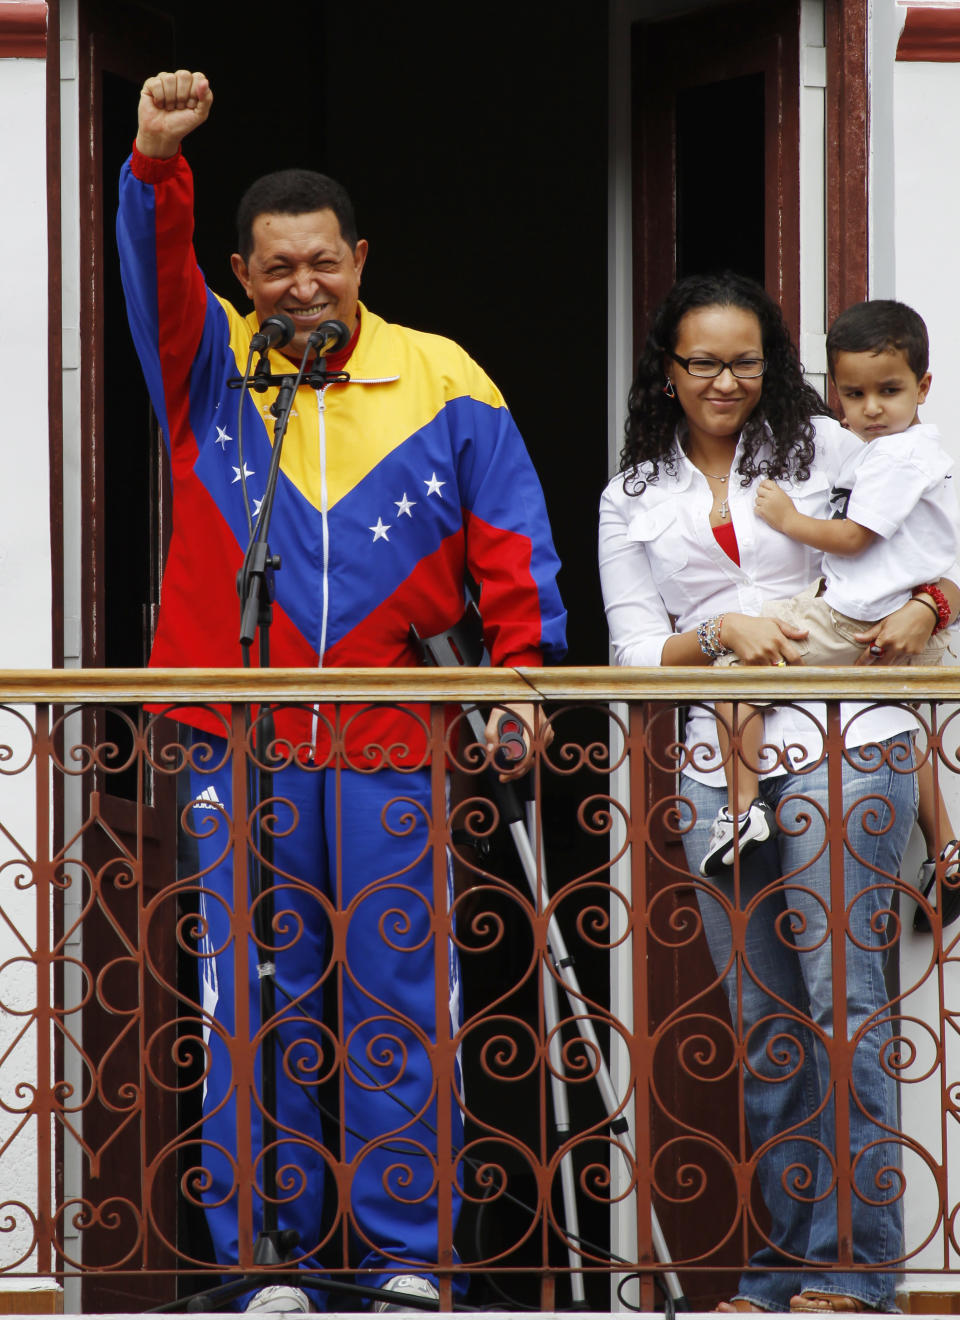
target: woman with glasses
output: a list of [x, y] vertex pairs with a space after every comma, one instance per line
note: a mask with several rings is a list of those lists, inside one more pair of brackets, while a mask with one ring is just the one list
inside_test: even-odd
[[[884, 978], [891, 893], [916, 813], [911, 713], [899, 708], [843, 706], [846, 751], [842, 773], [842, 827], [845, 906], [834, 905], [825, 813], [841, 807], [829, 794], [821, 706], [766, 707], [758, 818], [733, 845], [731, 866], [696, 884], [700, 915], [713, 962], [728, 995], [752, 1150], [748, 1172], [766, 1202], [771, 1221], [724, 1311], [893, 1311], [897, 1267], [903, 1252], [901, 1160], [889, 1001]], [[656, 311], [632, 384], [620, 471], [603, 494], [600, 513], [600, 568], [607, 618], [618, 664], [639, 666], [706, 665], [730, 651], [746, 664], [798, 663], [800, 632], [759, 612], [764, 601], [791, 597], [818, 576], [819, 553], [775, 531], [754, 514], [755, 491], [764, 477], [777, 481], [805, 514], [829, 518], [831, 493], [844, 486], [862, 442], [840, 427], [804, 376], [778, 307], [756, 282], [730, 273], [681, 279]], [[704, 705], [690, 707], [678, 763], [677, 819], [692, 874], [707, 850], [710, 826], [727, 796], [714, 712]], [[877, 641], [888, 664], [921, 651], [935, 622], [924, 605], [911, 601], [883, 622]], [[833, 967], [845, 968], [846, 996], [833, 997]], [[702, 1033], [703, 1016], [692, 1006], [690, 1036]]]

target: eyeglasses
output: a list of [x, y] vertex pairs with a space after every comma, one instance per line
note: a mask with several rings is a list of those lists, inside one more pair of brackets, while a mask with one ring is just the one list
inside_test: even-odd
[[732, 362], [725, 362], [715, 358], [703, 357], [685, 358], [668, 351], [669, 356], [678, 363], [693, 377], [711, 378], [720, 376], [724, 370], [729, 369], [735, 377], [743, 379], [757, 378], [764, 374], [767, 362], [762, 358], [742, 358]]

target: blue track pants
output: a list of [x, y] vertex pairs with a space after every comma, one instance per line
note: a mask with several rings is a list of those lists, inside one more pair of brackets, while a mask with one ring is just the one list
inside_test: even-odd
[[[399, 1273], [429, 1274], [438, 1261], [438, 1212], [442, 1204], [455, 1225], [460, 1203], [455, 1184], [442, 1199], [438, 1192], [434, 1055], [438, 1037], [448, 1059], [459, 1023], [459, 969], [452, 942], [446, 939], [452, 898], [449, 859], [437, 866], [428, 835], [431, 817], [430, 770], [358, 772], [293, 764], [274, 773], [271, 808], [251, 813], [251, 824], [233, 820], [233, 768], [223, 740], [196, 734], [186, 826], [198, 838], [200, 913], [197, 947], [208, 1069], [204, 1084], [201, 1193], [219, 1264], [237, 1263], [239, 1241], [255, 1237], [262, 1225], [264, 1173], [261, 1145], [264, 1052], [273, 1040], [277, 1071], [276, 1099], [278, 1227], [299, 1233], [296, 1259], [303, 1265], [343, 1266], [342, 1229], [350, 1242], [350, 1263], [375, 1287]], [[257, 837], [256, 816], [274, 846], [273, 912], [265, 948], [241, 933], [232, 911], [252, 910], [244, 837]], [[261, 1029], [258, 964], [274, 965], [277, 990], [272, 1032]], [[461, 1149], [463, 1136], [458, 1064], [454, 1070], [448, 1158]], [[253, 1191], [240, 1187], [234, 1156], [247, 1142], [255, 1160]], [[340, 1029], [323, 1026], [324, 988], [337, 987]], [[339, 1112], [323, 1126], [318, 1102], [319, 1083], [332, 1081], [323, 1098], [339, 1095]], [[435, 930], [444, 941], [442, 1018], [438, 1024]], [[323, 1225], [324, 1185], [337, 1167], [338, 1177]], [[214, 749], [209, 760], [196, 755], [204, 744]]]

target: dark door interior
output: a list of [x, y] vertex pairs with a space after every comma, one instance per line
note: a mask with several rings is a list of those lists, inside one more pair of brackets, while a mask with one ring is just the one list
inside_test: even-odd
[[635, 24], [633, 45], [634, 127], [634, 251], [637, 274], [635, 330], [642, 335], [651, 311], [679, 275], [730, 268], [758, 279], [780, 304], [794, 337], [799, 331], [799, 198], [798, 53], [799, 9], [797, 0], [743, 0], [667, 22]]
[[765, 221], [764, 192], [765, 73], [758, 72], [677, 89], [675, 107], [676, 213], [676, 277], [730, 268], [763, 283], [765, 277], [764, 254]]
[[[209, 285], [247, 310], [229, 267], [235, 202], [250, 180], [268, 170], [298, 163], [329, 172], [350, 188], [370, 250], [362, 297], [379, 315], [459, 340], [491, 375], [507, 398], [542, 480], [563, 570], [560, 585], [570, 615], [570, 663], [606, 664], [607, 637], [595, 567], [596, 507], [606, 476], [606, 219], [607, 39], [605, 19], [568, 0], [545, 7], [496, 3], [479, 8], [429, 0], [415, 8], [358, 0], [346, 9], [290, 0], [276, 22], [250, 1], [196, 4], [193, 0], [80, 0], [91, 133], [86, 167], [88, 282], [85, 316], [93, 362], [87, 393], [85, 665], [141, 665], [147, 657], [165, 541], [163, 459], [127, 331], [113, 249], [116, 178], [135, 133], [137, 94], [143, 78], [162, 68], [199, 67], [210, 77], [216, 99], [210, 120], [185, 146], [196, 178], [196, 248]], [[591, 872], [606, 859], [606, 838], [585, 839], [575, 805], [605, 783], [594, 773], [586, 785], [574, 775], [557, 776], [545, 792], [545, 832], [557, 883]], [[175, 875], [175, 806], [169, 781], [148, 785], [144, 871], [159, 886]], [[85, 1284], [85, 1310], [138, 1309], [157, 1288], [147, 1280], [114, 1285], [105, 1277]], [[136, 836], [135, 778], [106, 775], [107, 815], [118, 839]], [[606, 997], [607, 958], [595, 955], [580, 968], [581, 983], [600, 1001]], [[110, 958], [113, 933], [90, 924], [87, 960]], [[573, 712], [565, 716], [567, 735], [588, 743], [604, 731]], [[164, 1232], [202, 1234], [168, 1198]], [[514, 1273], [508, 1286], [521, 1303], [536, 1301], [536, 1281]], [[523, 966], [529, 948], [518, 933], [507, 940], [506, 954]], [[601, 1244], [607, 1237], [606, 1207], [584, 1231]], [[591, 1282], [596, 1307], [606, 1309], [607, 1289], [603, 1278]], [[480, 967], [472, 991], [479, 1000], [491, 990]], [[489, 1214], [482, 1232], [515, 1232]], [[116, 1024], [90, 1024], [108, 1039]], [[496, 867], [509, 873], [509, 844]], [[524, 1266], [523, 1253], [507, 1262], [513, 1271]], [[175, 1105], [164, 1121], [178, 1122]]]

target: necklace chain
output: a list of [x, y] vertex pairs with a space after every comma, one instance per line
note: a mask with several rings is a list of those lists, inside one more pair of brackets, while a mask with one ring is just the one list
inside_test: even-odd
[[[721, 521], [725, 521], [729, 512], [729, 506], [728, 499], [724, 496], [720, 502], [718, 512]], [[703, 469], [699, 469], [704, 475], [725, 484], [729, 478], [729, 473], [725, 475], [714, 474], [705, 472]]]
[[[729, 503], [725, 496], [719, 504], [718, 513], [721, 520], [726, 520], [729, 513]], [[705, 476], [723, 483], [727, 482], [729, 478], [729, 473], [721, 475], [707, 472], [703, 469], [698, 467], [698, 470]]]
[[709, 472], [699, 466], [694, 460], [690, 459], [688, 454], [689, 460], [703, 475], [715, 480], [723, 482], [727, 482], [729, 478], [729, 471], [725, 474], [717, 474]]

